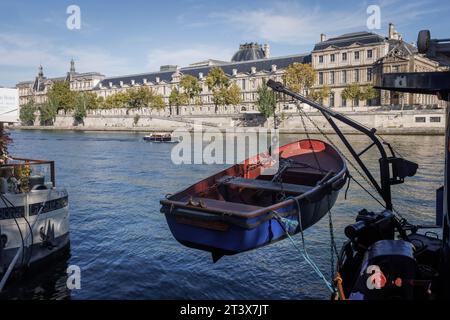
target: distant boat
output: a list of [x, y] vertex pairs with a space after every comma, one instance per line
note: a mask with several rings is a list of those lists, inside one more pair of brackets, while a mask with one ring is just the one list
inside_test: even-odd
[[169, 133], [151, 133], [151, 134], [144, 136], [143, 139], [144, 141], [153, 142], [160, 142], [173, 143], [178, 142], [178, 140], [172, 137], [173, 136]]
[[[340, 190], [345, 184], [347, 179], [347, 166], [340, 153], [329, 145], [319, 140], [301, 140], [281, 147], [271, 153], [267, 152], [246, 160], [199, 182], [186, 189], [160, 201], [162, 205], [161, 212], [165, 214], [170, 229], [174, 237], [182, 244], [190, 247], [211, 252], [215, 261], [224, 255], [231, 255], [261, 247], [286, 238], [286, 231], [280, 220], [297, 223], [296, 233], [300, 232], [299, 217], [301, 215], [301, 228], [304, 230], [318, 222], [334, 205]], [[278, 170], [273, 175], [263, 175], [264, 170], [273, 167], [278, 162]], [[279, 162], [273, 160], [279, 157]]]

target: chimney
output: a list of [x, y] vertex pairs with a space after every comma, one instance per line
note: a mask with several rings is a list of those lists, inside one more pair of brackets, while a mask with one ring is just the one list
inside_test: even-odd
[[158, 77], [156, 77], [155, 80], [156, 83], [159, 83], [160, 82], [160, 78]]
[[388, 32], [388, 39], [394, 39], [395, 29], [395, 28], [393, 23], [389, 23]]
[[147, 84], [147, 79], [145, 77], [143, 80], [143, 84]]
[[326, 41], [326, 35], [322, 33], [320, 36], [320, 42], [322, 42]]
[[235, 76], [237, 75], [237, 69], [232, 69], [232, 75]]
[[270, 48], [269, 44], [264, 44], [263, 48], [264, 54], [264, 58], [269, 59], [270, 57]]
[[251, 67], [251, 73], [254, 74], [256, 73], [256, 67]]
[[273, 64], [272, 66], [271, 64], [271, 70], [272, 72], [276, 72], [277, 70], [277, 65]]
[[112, 88], [113, 87], [113, 83], [111, 82], [109, 82], [109, 87]]
[[198, 76], [200, 80], [203, 80], [203, 73], [201, 72], [199, 72], [199, 76]]
[[103, 87], [102, 83], [99, 83], [99, 88], [102, 89]]
[[135, 79], [131, 80], [131, 85], [135, 85], [135, 80], [133, 80]]
[[123, 81], [120, 81], [119, 83], [121, 88], [122, 87], [123, 87], [124, 84]]

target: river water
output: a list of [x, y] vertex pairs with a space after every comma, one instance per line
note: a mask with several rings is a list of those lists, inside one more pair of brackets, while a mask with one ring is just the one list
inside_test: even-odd
[[[70, 257], [50, 266], [42, 273], [29, 275], [24, 280], [9, 286], [5, 297], [12, 299], [312, 299], [329, 299], [329, 293], [321, 281], [287, 240], [253, 251], [230, 257], [225, 257], [215, 264], [207, 253], [183, 247], [173, 238], [159, 209], [159, 200], [166, 194], [175, 192], [222, 169], [224, 165], [175, 165], [169, 160], [173, 145], [148, 143], [142, 140], [143, 133], [115, 133], [47, 131], [12, 131], [13, 144], [9, 153], [19, 156], [56, 161], [57, 185], [67, 187], [70, 205], [71, 251]], [[386, 138], [402, 156], [420, 164], [418, 174], [403, 185], [395, 186], [393, 192], [395, 208], [413, 223], [434, 224], [435, 191], [443, 182], [444, 138], [439, 136], [387, 136]], [[363, 208], [378, 210], [380, 206], [352, 183], [346, 201], [343, 191], [332, 211], [335, 238], [339, 248], [345, 240], [343, 228], [353, 222], [357, 212]], [[327, 217], [305, 232], [307, 251], [328, 278], [330, 274], [330, 235], [328, 221]], [[69, 291], [66, 285], [66, 267], [77, 264], [81, 270], [81, 289]], [[366, 138], [354, 135], [349, 138], [357, 150], [362, 150], [367, 144]], [[364, 157], [370, 168], [377, 170], [376, 150], [372, 150]], [[297, 135], [282, 135], [281, 144], [305, 137]], [[331, 136], [332, 141], [338, 141], [337, 136]]]

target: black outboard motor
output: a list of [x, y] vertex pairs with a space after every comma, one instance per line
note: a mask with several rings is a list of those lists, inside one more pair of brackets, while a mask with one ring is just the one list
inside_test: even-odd
[[365, 255], [360, 272], [359, 277], [349, 297], [350, 300], [390, 300], [394, 299], [411, 300], [414, 298], [414, 282], [416, 278], [417, 263], [414, 257], [413, 245], [409, 242], [398, 240], [383, 240], [377, 242], [368, 249]]

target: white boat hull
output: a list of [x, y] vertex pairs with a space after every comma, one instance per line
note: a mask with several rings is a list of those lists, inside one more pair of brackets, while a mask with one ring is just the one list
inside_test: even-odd
[[0, 198], [0, 274], [4, 273], [23, 244], [24, 248], [15, 266], [16, 269], [25, 266], [41, 261], [48, 257], [65, 248], [69, 245], [69, 217], [68, 196], [66, 190], [62, 189], [53, 189], [49, 190], [38, 190], [27, 193], [19, 194], [9, 194], [3, 195], [11, 204], [6, 201], [6, 205]]

